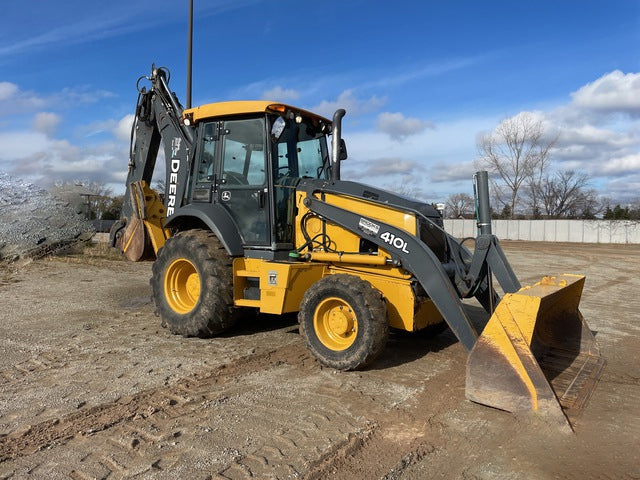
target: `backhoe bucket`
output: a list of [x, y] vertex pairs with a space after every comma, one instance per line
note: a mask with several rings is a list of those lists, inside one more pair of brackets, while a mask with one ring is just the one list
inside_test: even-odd
[[164, 210], [163, 205], [157, 193], [150, 188], [145, 181], [131, 182], [130, 191], [130, 200], [132, 207], [131, 217], [127, 219], [126, 227], [117, 241], [116, 245], [129, 261], [137, 261], [155, 258], [155, 254], [163, 244], [170, 234], [163, 229], [164, 219]]
[[605, 363], [600, 354], [593, 335], [586, 324], [578, 308], [585, 276], [565, 274], [557, 277], [546, 277], [531, 287], [524, 287], [515, 293], [505, 295], [498, 305], [471, 352], [467, 362], [466, 397], [475, 402], [511, 412], [520, 413], [530, 412], [552, 423], [572, 427], [590, 397]]

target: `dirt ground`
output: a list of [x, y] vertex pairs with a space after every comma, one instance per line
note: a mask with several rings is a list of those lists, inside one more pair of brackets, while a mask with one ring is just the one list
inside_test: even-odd
[[466, 352], [449, 331], [431, 339], [393, 333], [383, 356], [368, 371], [343, 373], [320, 367], [304, 348], [294, 317], [248, 316], [230, 333], [210, 340], [177, 338], [161, 327], [150, 299], [150, 263], [127, 263], [107, 254], [77, 255], [36, 261], [13, 270], [0, 270], [0, 478], [89, 478], [228, 479], [256, 478], [417, 479], [437, 478], [474, 479], [640, 479], [640, 275], [640, 247], [504, 242], [505, 251], [522, 283], [531, 283], [547, 273], [585, 273], [588, 279], [580, 307], [608, 362], [588, 406], [576, 426], [576, 434], [566, 434], [466, 400], [464, 394]]

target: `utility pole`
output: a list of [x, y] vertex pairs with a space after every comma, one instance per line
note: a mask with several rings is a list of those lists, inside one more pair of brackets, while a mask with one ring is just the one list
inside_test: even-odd
[[192, 53], [193, 31], [193, 0], [189, 0], [188, 36], [187, 63], [187, 72], [186, 77], [187, 81], [186, 92], [186, 109], [191, 108], [192, 104]]

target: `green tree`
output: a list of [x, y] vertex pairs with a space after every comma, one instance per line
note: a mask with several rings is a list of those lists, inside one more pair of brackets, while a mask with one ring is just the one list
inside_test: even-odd
[[124, 200], [124, 195], [114, 197], [110, 197], [107, 204], [105, 205], [105, 209], [102, 215], [102, 219], [107, 220], [119, 220]]

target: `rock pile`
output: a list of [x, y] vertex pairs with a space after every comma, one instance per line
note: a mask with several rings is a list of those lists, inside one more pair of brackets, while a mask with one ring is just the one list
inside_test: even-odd
[[83, 241], [89, 240], [95, 234], [91, 223], [86, 220], [69, 201], [53, 196], [45, 190], [0, 172], [0, 261], [10, 262], [23, 258], [41, 257]]

